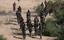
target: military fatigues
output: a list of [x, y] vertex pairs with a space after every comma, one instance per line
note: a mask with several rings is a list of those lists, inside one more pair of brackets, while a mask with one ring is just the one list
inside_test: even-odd
[[20, 12], [17, 11], [16, 13], [18, 24], [19, 24], [21, 16]]
[[20, 5], [18, 8], [18, 12], [22, 13], [20, 12], [22, 11]]
[[31, 21], [30, 17], [31, 15], [29, 10], [28, 10], [26, 15], [27, 21], [27, 29], [29, 25], [29, 21]]
[[44, 8], [45, 18], [47, 16], [48, 12], [48, 11], [47, 7]]
[[36, 35], [38, 31], [38, 24], [39, 20], [36, 16], [34, 20], [34, 29]]
[[27, 27], [29, 31], [30, 35], [31, 35], [32, 29], [32, 25], [30, 17], [31, 15], [29, 9], [26, 16], [27, 18]]
[[29, 9], [26, 16], [28, 20], [28, 17], [32, 16], [31, 15]]
[[17, 10], [16, 9], [16, 3], [14, 1], [13, 6], [13, 11]]
[[21, 22], [20, 25], [22, 32], [23, 36], [23, 40], [25, 40], [26, 36], [26, 30], [25, 23], [23, 22]]
[[42, 34], [44, 34], [46, 26], [45, 22], [43, 22], [42, 25]]
[[40, 13], [40, 20], [41, 20], [43, 15], [44, 15], [42, 10]]
[[31, 21], [28, 23], [29, 24], [28, 27], [28, 29], [31, 37], [32, 29], [33, 25], [32, 25]]
[[42, 28], [42, 34], [44, 33], [45, 25], [44, 27], [45, 19], [45, 13], [44, 15], [43, 11], [41, 11], [40, 16], [40, 21]]
[[42, 39], [42, 27], [43, 29], [41, 22], [39, 25], [39, 31], [40, 39]]
[[27, 29], [29, 25], [30, 20], [31, 21], [30, 17], [28, 18], [27, 19]]
[[31, 37], [32, 30], [32, 27], [31, 20], [29, 17], [27, 20], [27, 28], [29, 31]]

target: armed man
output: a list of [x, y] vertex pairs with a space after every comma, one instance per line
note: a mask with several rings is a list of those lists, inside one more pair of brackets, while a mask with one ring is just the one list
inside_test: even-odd
[[25, 20], [21, 21], [20, 20], [20, 25], [23, 37], [23, 40], [26, 40], [26, 27], [24, 21]]
[[39, 22], [38, 24], [39, 20], [37, 17], [37, 15], [34, 19], [34, 27], [35, 35], [37, 35], [38, 29], [38, 28]]
[[14, 1], [13, 6], [13, 11], [17, 10], [16, 9], [16, 3]]

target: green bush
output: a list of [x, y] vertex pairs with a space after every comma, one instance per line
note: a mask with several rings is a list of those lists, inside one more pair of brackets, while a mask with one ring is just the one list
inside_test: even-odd
[[63, 9], [56, 11], [54, 15], [54, 16], [56, 20], [56, 23], [60, 26], [59, 29], [60, 27], [59, 31], [60, 30], [58, 33], [58, 37], [57, 35], [58, 39], [56, 40], [64, 40], [64, 9]]
[[49, 18], [46, 22], [46, 31], [50, 33], [51, 36], [57, 36], [58, 35], [58, 31], [59, 31], [54, 20], [50, 19]]
[[55, 12], [54, 16], [58, 25], [60, 25], [64, 24], [64, 10], [59, 10]]
[[58, 40], [64, 40], [64, 25], [62, 25], [61, 29], [58, 36]]
[[0, 36], [0, 40], [6, 40], [1, 34]]

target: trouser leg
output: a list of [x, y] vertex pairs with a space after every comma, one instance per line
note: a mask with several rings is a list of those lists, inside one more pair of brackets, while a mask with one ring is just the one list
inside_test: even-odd
[[35, 27], [35, 35], [37, 35], [38, 29], [39, 28]]
[[22, 34], [23, 34], [23, 39], [27, 38], [26, 37], [26, 32], [24, 30]]

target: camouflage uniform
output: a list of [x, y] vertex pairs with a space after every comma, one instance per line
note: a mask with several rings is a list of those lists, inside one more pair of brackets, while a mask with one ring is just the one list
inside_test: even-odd
[[26, 16], [28, 20], [28, 17], [32, 16], [31, 15], [29, 9]]
[[34, 22], [34, 26], [35, 34], [37, 34], [38, 30], [38, 25], [39, 19], [36, 17], [35, 16]]
[[42, 10], [40, 13], [40, 18], [41, 20], [43, 15], [44, 15]]
[[27, 29], [29, 25], [30, 20], [31, 21], [30, 17], [28, 18], [27, 19]]
[[16, 13], [18, 24], [19, 24], [21, 16], [20, 12], [17, 11]]
[[43, 27], [41, 23], [39, 25], [39, 31], [40, 39], [42, 39], [42, 29]]
[[42, 33], [44, 33], [45, 25], [45, 17], [44, 19], [45, 15], [43, 12], [44, 11], [41, 11], [40, 16], [40, 21], [42, 28]]
[[18, 12], [22, 13], [20, 12], [22, 11], [20, 5], [18, 8]]
[[25, 23], [21, 21], [20, 22], [20, 26], [22, 31], [23, 39], [24, 40], [25, 40], [26, 36], [26, 30]]
[[29, 24], [28, 27], [28, 29], [31, 37], [32, 29], [33, 25], [32, 25], [31, 21], [28, 23]]

